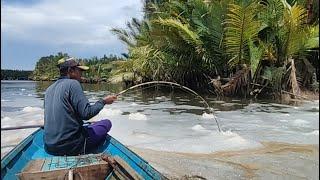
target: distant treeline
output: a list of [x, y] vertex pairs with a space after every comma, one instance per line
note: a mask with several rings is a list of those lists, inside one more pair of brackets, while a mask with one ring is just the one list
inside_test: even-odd
[[31, 75], [33, 71], [17, 70], [11, 70], [3, 69], [5, 70], [1, 70], [1, 80], [29, 80]]
[[[81, 64], [89, 66], [91, 68], [82, 74], [86, 82], [91, 82], [93, 83], [97, 82], [106, 81], [111, 75], [112, 71], [116, 70], [119, 62], [123, 61], [125, 59], [114, 55], [105, 56], [100, 58], [96, 57], [88, 58], [80, 58], [78, 59]], [[35, 69], [31, 76], [33, 80], [48, 81], [56, 79], [60, 77], [58, 67], [57, 69], [58, 60], [62, 58], [66, 58], [71, 57], [66, 53], [59, 52], [55, 55], [51, 55], [40, 58], [36, 64]]]

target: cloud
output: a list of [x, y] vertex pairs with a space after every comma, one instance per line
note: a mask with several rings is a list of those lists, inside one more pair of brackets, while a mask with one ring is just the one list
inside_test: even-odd
[[62, 0], [44, 0], [31, 4], [33, 5], [23, 4], [10, 4], [10, 2], [4, 2], [1, 8], [1, 31], [2, 35], [7, 36], [7, 39], [35, 42], [54, 45], [86, 46], [109, 45], [120, 43], [115, 36], [109, 30], [114, 27], [125, 27], [126, 22], [131, 20], [132, 16], [141, 19], [143, 15], [142, 8], [142, 0], [122, 0], [118, 1], [110, 0], [98, 0], [90, 1], [68, 0], [69, 1]]

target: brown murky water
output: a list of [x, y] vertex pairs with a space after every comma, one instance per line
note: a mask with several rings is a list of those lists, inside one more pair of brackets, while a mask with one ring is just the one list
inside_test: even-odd
[[[319, 179], [319, 146], [315, 145], [302, 145], [274, 142], [262, 142], [263, 147], [259, 148], [236, 151], [224, 151], [207, 154], [184, 153], [168, 152], [164, 152], [142, 149], [131, 147], [137, 154], [141, 155], [154, 166], [164, 173], [171, 179], [199, 179], [203, 178], [210, 179]], [[301, 159], [305, 163], [298, 163]]]

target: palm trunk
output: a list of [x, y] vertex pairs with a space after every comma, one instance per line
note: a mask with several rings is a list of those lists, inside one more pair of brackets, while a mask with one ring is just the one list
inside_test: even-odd
[[289, 79], [290, 77], [290, 82], [292, 93], [295, 94], [299, 95], [300, 94], [300, 90], [297, 79], [296, 74], [296, 70], [295, 66], [294, 59], [290, 58], [289, 60], [291, 63], [291, 70], [290, 75]]

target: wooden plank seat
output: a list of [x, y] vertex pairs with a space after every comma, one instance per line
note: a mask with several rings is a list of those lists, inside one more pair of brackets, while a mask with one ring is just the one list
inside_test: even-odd
[[131, 179], [133, 180], [144, 179], [136, 173], [127, 163], [118, 156], [112, 157], [108, 155], [100, 153], [101, 154], [93, 154], [74, 156], [58, 156], [50, 157], [43, 159], [39, 159], [31, 160], [23, 170], [21, 173], [17, 174], [18, 178], [24, 180], [36, 180], [40, 179], [53, 180], [53, 179], [58, 180], [70, 179], [77, 180], [84, 180], [121, 179]]
[[19, 179], [35, 179], [33, 180], [42, 179], [68, 179], [70, 173], [72, 173], [74, 179], [82, 179], [95, 180], [104, 179], [111, 173], [112, 169], [111, 165], [107, 162], [101, 159], [101, 154], [87, 154], [89, 155], [71, 156], [59, 156], [51, 157], [43, 159], [38, 159], [30, 161], [20, 174], [18, 174]]

